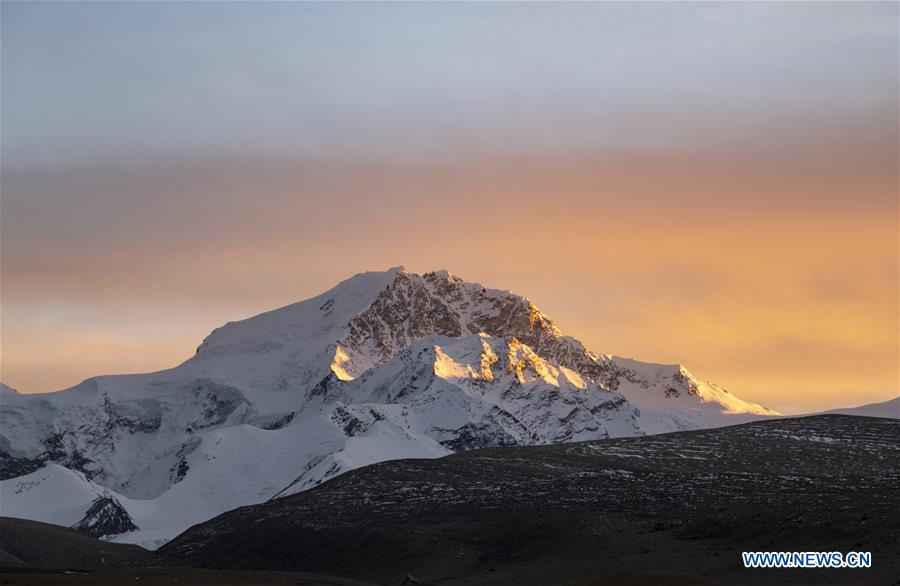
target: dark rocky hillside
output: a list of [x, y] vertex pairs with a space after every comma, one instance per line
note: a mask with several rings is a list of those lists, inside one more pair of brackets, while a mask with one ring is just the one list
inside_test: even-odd
[[337, 577], [297, 572], [221, 571], [174, 567], [155, 567], [150, 565], [150, 552], [135, 545], [110, 543], [65, 527], [23, 519], [0, 517], [0, 585], [33, 586], [73, 585], [96, 586], [119, 586], [123, 584], [169, 584], [182, 586], [259, 586], [263, 584], [301, 586], [375, 586], [368, 583]]
[[[900, 420], [827, 415], [803, 418], [771, 420], [725, 428], [550, 446], [492, 448], [430, 460], [391, 461], [355, 470], [304, 493], [231, 511], [189, 530], [156, 552], [155, 563], [224, 569], [295, 570], [347, 576], [383, 583], [483, 584], [830, 583], [896, 584], [900, 569]], [[740, 552], [746, 550], [785, 551], [872, 551], [873, 569], [751, 570], [740, 567]]]
[[111, 543], [99, 540], [80, 531], [55, 525], [28, 520], [0, 516], [0, 565], [9, 567], [16, 566], [72, 569], [76, 570], [145, 563], [149, 561], [150, 552], [136, 545]]

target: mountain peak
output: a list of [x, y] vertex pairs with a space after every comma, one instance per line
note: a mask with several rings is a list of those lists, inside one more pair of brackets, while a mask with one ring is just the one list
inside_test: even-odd
[[532, 345], [536, 345], [539, 351], [553, 341], [561, 338], [561, 333], [553, 322], [524, 297], [505, 291], [487, 288], [477, 283], [467, 282], [444, 269], [419, 275], [415, 273], [397, 273], [389, 284], [379, 292], [367, 309], [351, 318], [347, 325], [347, 335], [339, 341], [341, 359], [333, 370], [342, 377], [355, 377], [375, 365], [388, 360], [417, 339], [430, 335], [457, 337], [485, 333], [492, 336], [515, 336]]
[[[330, 375], [345, 383], [390, 360], [419, 339], [434, 335], [455, 338], [477, 335], [515, 339], [534, 353], [526, 357], [526, 363], [544, 362], [558, 366], [608, 391], [635, 389], [629, 400], [647, 412], [677, 405], [690, 410], [698, 404], [728, 414], [778, 415], [774, 411], [742, 400], [717, 385], [700, 380], [679, 364], [651, 364], [592, 352], [577, 339], [563, 334], [553, 320], [526, 298], [506, 290], [492, 289], [464, 280], [445, 269], [418, 274], [399, 266], [384, 271], [359, 273], [319, 296], [238, 322], [229, 323], [210, 334], [198, 350], [197, 360], [207, 361], [221, 355], [230, 357], [214, 367], [218, 373], [243, 368], [248, 359], [294, 364], [289, 373], [273, 381], [266, 377], [258, 378], [260, 388], [307, 389]], [[650, 386], [660, 392], [636, 391]]]
[[449, 271], [445, 269], [441, 269], [422, 274], [425, 279], [431, 279], [437, 281], [464, 281], [461, 278], [454, 275]]
[[[773, 413], [700, 380], [679, 365], [650, 364], [593, 353], [574, 337], [564, 335], [553, 321], [524, 296], [462, 280], [445, 269], [418, 274], [398, 266], [385, 271], [358, 273], [318, 296], [217, 328], [202, 342], [195, 357], [174, 368], [156, 373], [96, 377], [65, 391], [32, 397], [0, 386], [0, 476], [3, 502], [19, 503], [10, 509], [71, 525], [83, 518], [88, 529], [106, 532], [128, 531], [129, 541], [157, 542], [225, 510], [304, 490], [351, 469], [388, 459], [437, 457], [461, 450], [494, 446], [556, 443], [727, 425]], [[55, 491], [74, 484], [81, 488], [66, 490], [77, 502], [56, 502]]]

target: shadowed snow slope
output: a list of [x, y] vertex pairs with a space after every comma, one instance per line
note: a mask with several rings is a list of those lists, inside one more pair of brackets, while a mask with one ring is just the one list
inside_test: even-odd
[[[111, 538], [155, 547], [190, 526], [227, 510], [302, 491], [346, 471], [383, 460], [403, 458], [432, 458], [471, 448], [567, 442], [720, 426], [778, 413], [741, 400], [715, 385], [701, 381], [679, 365], [657, 365], [592, 353], [577, 339], [562, 334], [553, 322], [524, 297], [466, 282], [443, 271], [418, 275], [398, 268], [356, 275], [320, 296], [217, 328], [200, 345], [195, 356], [173, 369], [147, 374], [96, 377], [57, 393], [23, 394], [4, 386], [0, 389], [0, 468], [3, 494], [0, 513], [68, 525], [136, 528]], [[83, 517], [102, 508], [103, 522]]]
[[872, 403], [854, 407], [836, 409], [827, 411], [819, 414], [838, 414], [900, 419], [900, 397], [878, 403]]

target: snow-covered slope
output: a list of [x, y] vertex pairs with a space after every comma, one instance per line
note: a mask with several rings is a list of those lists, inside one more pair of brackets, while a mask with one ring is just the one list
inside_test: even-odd
[[900, 396], [883, 402], [866, 404], [860, 406], [836, 409], [816, 414], [836, 414], [851, 415], [873, 417], [900, 419]]
[[216, 329], [200, 344], [195, 356], [173, 369], [149, 374], [95, 377], [62, 392], [26, 395], [0, 386], [1, 514], [72, 525], [120, 540], [153, 546], [223, 511], [304, 490], [345, 471], [387, 459], [429, 458], [478, 447], [566, 442], [725, 425], [777, 413], [744, 401], [674, 365], [657, 365], [592, 353], [578, 340], [562, 334], [553, 322], [524, 297], [466, 282], [443, 271], [418, 275], [400, 268], [356, 275], [320, 296]]

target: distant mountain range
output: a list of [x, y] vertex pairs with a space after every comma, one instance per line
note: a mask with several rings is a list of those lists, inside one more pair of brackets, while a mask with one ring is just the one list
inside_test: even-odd
[[317, 297], [218, 328], [205, 339], [193, 357], [177, 367], [157, 373], [95, 377], [56, 393], [21, 394], [6, 386], [0, 388], [1, 514], [75, 527], [90, 534], [153, 547], [224, 511], [298, 493], [347, 471], [380, 461], [404, 458], [433, 458], [476, 448], [561, 443], [716, 427], [779, 414], [699, 379], [679, 365], [652, 364], [590, 352], [578, 339], [562, 334], [553, 321], [524, 297], [464, 281], [444, 271], [416, 275], [401, 268], [358, 274]]
[[823, 412], [816, 414], [839, 414], [871, 417], [894, 418], [900, 418], [900, 397], [877, 403], [872, 403], [854, 407], [836, 409]]

